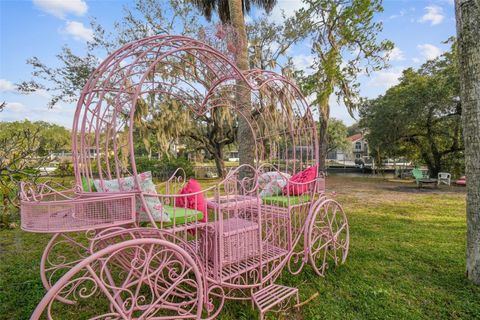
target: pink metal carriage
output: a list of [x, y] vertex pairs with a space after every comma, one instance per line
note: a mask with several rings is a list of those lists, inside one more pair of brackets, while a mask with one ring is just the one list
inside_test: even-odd
[[[63, 318], [72, 311], [96, 319], [214, 319], [220, 313], [226, 299], [250, 301], [258, 308], [262, 319], [266, 311], [284, 308], [291, 299], [298, 299], [298, 289], [274, 283], [285, 268], [292, 274], [298, 274], [308, 262], [318, 275], [323, 276], [329, 266], [344, 263], [348, 253], [349, 239], [348, 221], [340, 204], [325, 195], [325, 176], [314, 167], [318, 160], [316, 126], [307, 103], [296, 86], [284, 77], [269, 71], [253, 70], [242, 73], [224, 54], [201, 42], [181, 36], [153, 36], [124, 46], [110, 55], [91, 76], [82, 92], [75, 115], [72, 135], [76, 185], [73, 189], [59, 191], [45, 185], [32, 186], [22, 185], [22, 227], [25, 231], [54, 233], [41, 259], [41, 277], [47, 293], [38, 305], [31, 318]], [[140, 126], [165, 116], [161, 111], [173, 107], [183, 116], [187, 115], [199, 127], [211, 125], [212, 121], [231, 124], [218, 127], [218, 131], [236, 124], [242, 116], [250, 126], [255, 145], [254, 165], [244, 165], [230, 171], [221, 182], [204, 190], [188, 191], [185, 173], [180, 167], [169, 180], [155, 187], [149, 174], [137, 172], [134, 143], [141, 135]], [[246, 94], [251, 106], [239, 106], [239, 94]], [[242, 137], [237, 136], [237, 143], [242, 143]]]

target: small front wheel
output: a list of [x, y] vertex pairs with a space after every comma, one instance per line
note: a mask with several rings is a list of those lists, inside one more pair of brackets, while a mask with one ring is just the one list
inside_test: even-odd
[[[111, 245], [89, 256], [73, 267], [53, 285], [38, 305], [30, 319], [38, 319], [45, 316], [49, 319], [61, 319], [70, 318], [74, 314], [82, 314], [81, 318], [94, 319], [131, 319], [164, 318], [200, 319], [202, 315], [203, 301], [203, 282], [202, 275], [193, 258], [181, 247], [165, 240], [149, 238], [144, 238], [125, 241]], [[77, 303], [69, 306], [55, 303], [59, 296]]]
[[324, 276], [329, 266], [333, 265], [337, 266], [345, 262], [348, 254], [349, 246], [349, 227], [347, 218], [341, 205], [333, 199], [328, 199], [323, 201], [316, 207], [309, 224], [307, 236], [307, 243], [310, 263], [316, 273], [321, 276]]

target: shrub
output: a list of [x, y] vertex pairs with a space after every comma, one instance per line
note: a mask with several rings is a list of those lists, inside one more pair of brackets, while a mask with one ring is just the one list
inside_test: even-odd
[[61, 164], [60, 162], [57, 168], [54, 172], [54, 175], [57, 176], [63, 177], [68, 176], [72, 176], [74, 175], [74, 171], [73, 164], [70, 162], [62, 162]]
[[0, 175], [0, 229], [7, 228], [15, 228], [20, 220], [19, 210], [20, 200], [18, 196], [20, 191], [19, 186], [20, 182], [23, 181], [35, 182], [39, 175], [39, 170], [37, 169], [27, 167], [23, 169], [23, 171], [14, 173], [9, 176], [5, 173], [5, 175]]
[[0, 187], [0, 229], [7, 228], [15, 228], [19, 220], [18, 200], [17, 196], [18, 192], [18, 188], [14, 185], [8, 186], [2, 184]]
[[152, 171], [152, 176], [162, 180], [166, 180], [179, 168], [183, 168], [188, 178], [194, 175], [193, 166], [191, 162], [184, 158], [170, 158], [164, 157], [160, 160], [156, 159], [149, 159], [146, 157], [137, 157], [136, 162], [137, 172], [141, 172]]

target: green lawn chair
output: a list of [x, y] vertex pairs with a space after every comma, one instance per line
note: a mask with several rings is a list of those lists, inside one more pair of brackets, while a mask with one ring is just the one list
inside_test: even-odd
[[412, 171], [412, 174], [416, 181], [417, 186], [421, 185], [420, 184], [420, 180], [423, 179], [429, 179], [428, 173], [425, 171], [423, 171], [418, 168], [414, 168]]

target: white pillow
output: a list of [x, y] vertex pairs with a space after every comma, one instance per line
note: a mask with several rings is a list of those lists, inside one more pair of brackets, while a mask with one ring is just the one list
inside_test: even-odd
[[[94, 180], [94, 184], [97, 190], [103, 192], [110, 192], [133, 191], [135, 188], [134, 176], [128, 176], [130, 177], [120, 178], [120, 184], [118, 179], [107, 180], [103, 180], [103, 184], [99, 179]], [[146, 204], [152, 215], [155, 221], [171, 222], [168, 214], [163, 211], [161, 202], [157, 196], [144, 196]], [[157, 194], [152, 178], [151, 172], [146, 172], [138, 175], [138, 180], [140, 188], [144, 193]], [[146, 210], [141, 199], [138, 195], [136, 201], [136, 210], [139, 215], [140, 221], [150, 221]], [[121, 183], [122, 188], [119, 188]]]
[[291, 176], [287, 173], [277, 172], [276, 170], [271, 172], [266, 172], [259, 176], [258, 181], [261, 190], [260, 197], [272, 196], [277, 195], [282, 193], [282, 189], [287, 183]]

